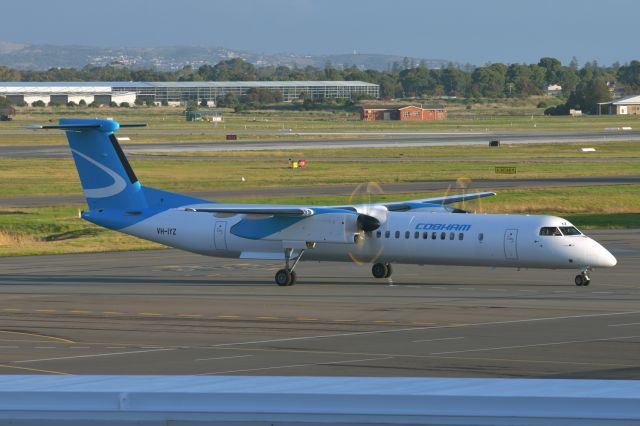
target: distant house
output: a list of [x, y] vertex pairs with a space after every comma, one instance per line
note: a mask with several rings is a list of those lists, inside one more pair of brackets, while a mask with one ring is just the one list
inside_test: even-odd
[[447, 117], [447, 112], [445, 108], [441, 106], [427, 107], [425, 108], [411, 105], [402, 107], [363, 107], [361, 111], [361, 120], [366, 121], [391, 120], [412, 121], [426, 121], [445, 120]]
[[562, 86], [557, 84], [547, 85], [546, 94], [549, 96], [558, 96], [562, 95]]
[[16, 110], [13, 107], [9, 106], [2, 106], [4, 107], [0, 107], [0, 121], [9, 121], [11, 120], [11, 116], [16, 114]]
[[617, 115], [640, 115], [640, 95], [634, 95], [636, 96], [631, 96], [614, 100], [609, 102], [599, 103], [600, 110], [603, 105], [609, 105], [608, 114]]

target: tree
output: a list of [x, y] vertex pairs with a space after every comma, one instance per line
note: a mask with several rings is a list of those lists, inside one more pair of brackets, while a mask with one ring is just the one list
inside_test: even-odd
[[513, 64], [509, 66], [507, 73], [507, 78], [508, 96], [526, 96], [541, 94], [541, 89], [538, 85], [534, 75], [532, 67], [525, 65], [517, 64]]
[[472, 81], [472, 88], [471, 92], [474, 96], [497, 97], [501, 97], [505, 94], [505, 89], [507, 66], [503, 64], [491, 64], [491, 66], [476, 68], [471, 75]]
[[445, 94], [449, 96], [460, 96], [466, 91], [466, 87], [468, 83], [468, 75], [458, 68], [454, 67], [451, 63], [446, 68], [441, 71], [440, 76], [440, 82], [444, 89]]
[[596, 114], [599, 108], [598, 104], [610, 100], [610, 94], [607, 86], [604, 80], [600, 78], [596, 78], [587, 82], [580, 83], [575, 90], [569, 97], [565, 105], [566, 109], [572, 108], [575, 109], [579, 109], [586, 113], [592, 114]]
[[18, 71], [5, 66], [0, 66], [0, 81], [20, 81], [21, 79], [21, 75]]
[[577, 59], [576, 56], [573, 56], [569, 64], [569, 67], [572, 69], [577, 71], [579, 67], [579, 64]]
[[338, 71], [338, 70], [333, 67], [330, 61], [325, 62], [324, 73], [324, 79], [328, 81], [337, 81], [342, 80], [342, 77]]
[[32, 105], [34, 107], [44, 107], [46, 106], [44, 102], [45, 101], [39, 100], [32, 102], [31, 106]]
[[546, 84], [557, 84], [559, 80], [558, 73], [561, 67], [561, 63], [558, 59], [549, 57], [544, 57], [539, 60], [538, 66], [545, 69], [545, 76]]
[[433, 89], [435, 83], [427, 68], [419, 66], [420, 67], [407, 69], [400, 72], [399, 76], [399, 80], [402, 86], [405, 96], [420, 96]]
[[222, 97], [217, 99], [217, 105], [221, 107], [225, 107], [232, 108], [236, 107], [239, 103], [239, 99], [235, 93], [227, 93]]
[[617, 74], [617, 79], [626, 86], [626, 91], [630, 94], [636, 92], [640, 90], [640, 61], [636, 60], [632, 60], [628, 65], [624, 65], [619, 68]]
[[9, 106], [12, 104], [10, 100], [7, 98], [3, 96], [0, 96], [0, 107]]
[[205, 80], [222, 81], [249, 81], [256, 80], [256, 70], [255, 66], [238, 58], [234, 58], [225, 61], [221, 61], [213, 67], [203, 65], [199, 70], [200, 77]]

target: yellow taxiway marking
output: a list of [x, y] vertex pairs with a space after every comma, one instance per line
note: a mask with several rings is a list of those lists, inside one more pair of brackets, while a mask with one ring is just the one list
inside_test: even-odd
[[185, 318], [199, 318], [203, 316], [200, 314], [177, 314], [178, 317]]
[[75, 314], [88, 314], [92, 311], [84, 310], [71, 310], [70, 313]]
[[236, 319], [240, 318], [240, 316], [230, 315], [220, 315], [216, 317], [218, 318], [225, 319]]
[[301, 321], [316, 321], [320, 320], [318, 318], [304, 317], [297, 317], [296, 320]]
[[20, 370], [44, 373], [62, 375], [72, 375], [69, 373], [61, 372], [57, 371], [40, 369], [25, 367], [15, 366], [3, 364], [0, 364], [0, 368], [4, 368]]
[[25, 332], [9, 331], [4, 330], [0, 330], [0, 333], [6, 333], [15, 334], [48, 339], [53, 339], [61, 342], [70, 343], [75, 343], [73, 340], [61, 338], [59, 337], [49, 336], [41, 334]]
[[279, 319], [279, 317], [267, 316], [259, 316], [255, 318], [261, 320], [275, 320]]
[[388, 324], [395, 323], [395, 321], [391, 320], [376, 320], [372, 322], [374, 323], [381, 324]]
[[420, 325], [424, 325], [428, 326], [435, 325], [438, 323], [432, 322], [411, 322], [411, 324]]
[[124, 315], [124, 313], [123, 312], [113, 311], [103, 311], [102, 313], [106, 315]]
[[157, 316], [161, 316], [161, 314], [160, 313], [144, 312], [140, 312], [139, 315], [144, 316], [152, 316], [156, 317]]
[[3, 308], [2, 311], [7, 312], [18, 312], [22, 311], [21, 309], [11, 308]]
[[53, 313], [57, 312], [56, 310], [52, 309], [36, 309], [35, 312], [44, 313]]
[[357, 322], [357, 320], [345, 319], [334, 319], [336, 320], [332, 320], [332, 322], [345, 323], [352, 323]]

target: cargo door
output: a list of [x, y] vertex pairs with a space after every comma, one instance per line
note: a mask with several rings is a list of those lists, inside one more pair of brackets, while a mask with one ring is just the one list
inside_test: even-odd
[[517, 246], [517, 239], [518, 229], [506, 229], [504, 236], [504, 250], [506, 259], [511, 259], [516, 260], [518, 259]]

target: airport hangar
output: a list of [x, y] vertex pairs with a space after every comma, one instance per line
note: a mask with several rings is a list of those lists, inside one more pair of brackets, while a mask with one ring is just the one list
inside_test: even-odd
[[284, 101], [292, 101], [300, 98], [302, 94], [313, 99], [329, 98], [346, 99], [357, 97], [379, 98], [380, 85], [359, 81], [225, 81], [219, 82], [203, 81], [201, 82], [0, 82], [0, 96], [4, 96], [17, 104], [41, 101], [45, 103], [64, 104], [71, 102], [79, 103], [82, 99], [87, 103], [108, 104], [112, 102], [133, 104], [138, 99], [145, 102], [164, 103], [171, 105], [178, 105], [193, 101], [205, 101], [215, 103], [217, 98], [230, 93], [240, 96], [247, 94], [251, 89], [262, 89], [281, 93]]

